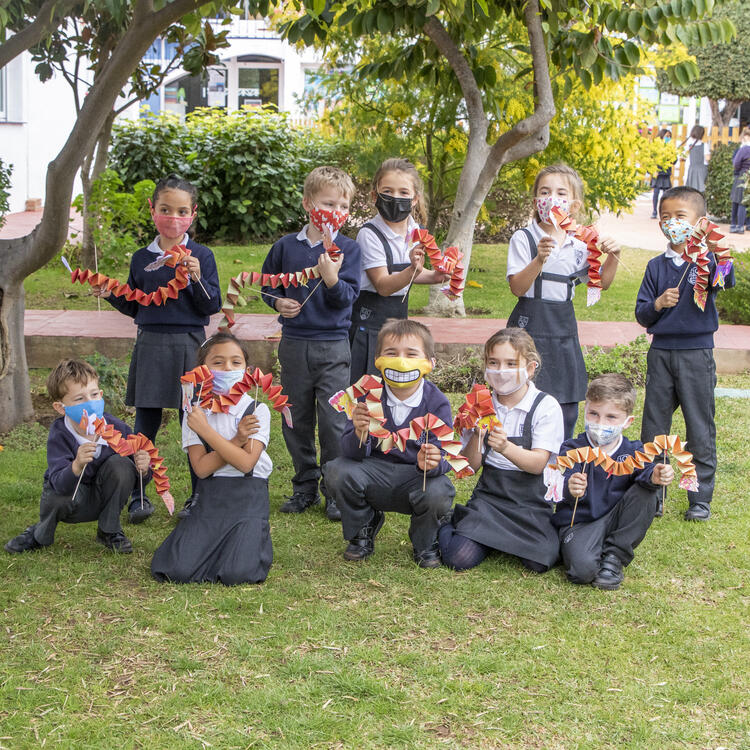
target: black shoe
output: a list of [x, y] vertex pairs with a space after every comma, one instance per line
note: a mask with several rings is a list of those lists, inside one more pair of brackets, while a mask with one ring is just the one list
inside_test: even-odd
[[291, 497], [287, 497], [287, 501], [281, 506], [280, 511], [284, 513], [303, 513], [307, 508], [320, 504], [320, 498], [317, 491], [308, 493], [295, 491]]
[[707, 504], [699, 503], [689, 505], [684, 515], [685, 520], [692, 521], [707, 521], [710, 517], [710, 508]]
[[341, 513], [337, 506], [336, 501], [332, 498], [326, 498], [325, 505], [325, 514], [328, 519], [332, 521], [341, 521]]
[[344, 558], [351, 561], [358, 561], [363, 560], [371, 555], [374, 551], [374, 539], [384, 523], [385, 517], [383, 512], [379, 511], [374, 511], [374, 516], [368, 525], [362, 528], [354, 538], [350, 540], [348, 546], [343, 554]]
[[414, 551], [414, 559], [418, 566], [422, 568], [434, 568], [441, 567], [441, 560], [439, 550], [439, 546], [436, 541], [432, 546], [420, 552]]
[[186, 501], [183, 508], [176, 513], [176, 517], [180, 519], [186, 518], [190, 516], [192, 507], [196, 504], [198, 499], [197, 495], [191, 495]]
[[141, 523], [154, 513], [154, 507], [148, 498], [144, 495], [143, 497], [132, 497], [128, 509], [128, 519], [130, 523], [135, 524]]
[[35, 526], [28, 526], [26, 530], [9, 541], [5, 544], [5, 550], [11, 553], [20, 553], [40, 549], [49, 545], [42, 545], [36, 540], [33, 534]]
[[621, 561], [615, 555], [607, 554], [601, 562], [599, 572], [592, 582], [593, 587], [606, 590], [615, 590], [619, 588], [624, 579]]
[[110, 533], [103, 532], [99, 529], [97, 532], [96, 541], [111, 550], [118, 553], [127, 554], [132, 553], [133, 549], [131, 541], [126, 537], [122, 531]]
[[657, 505], [656, 510], [654, 516], [655, 518], [659, 518], [663, 517], [664, 509], [664, 499], [662, 496], [658, 496]]

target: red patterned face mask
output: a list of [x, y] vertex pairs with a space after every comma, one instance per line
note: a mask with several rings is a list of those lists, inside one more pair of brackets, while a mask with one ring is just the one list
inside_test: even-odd
[[169, 239], [182, 238], [194, 221], [197, 213], [197, 205], [193, 207], [193, 213], [189, 216], [171, 216], [155, 213], [151, 200], [149, 199], [149, 205], [151, 209], [151, 215], [155, 226], [160, 235]]
[[348, 211], [341, 211], [329, 209], [314, 208], [309, 214], [311, 224], [322, 233], [326, 227], [333, 233], [338, 231], [344, 224], [347, 220], [349, 215]]

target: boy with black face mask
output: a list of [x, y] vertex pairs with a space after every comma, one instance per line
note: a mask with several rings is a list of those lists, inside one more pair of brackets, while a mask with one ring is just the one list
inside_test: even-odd
[[394, 158], [386, 160], [378, 169], [373, 179], [371, 196], [378, 213], [358, 232], [357, 241], [362, 251], [361, 262], [360, 296], [354, 305], [350, 335], [352, 354], [352, 383], [366, 373], [377, 374], [374, 363], [377, 335], [386, 318], [403, 319], [408, 318], [408, 293], [411, 283], [430, 284], [441, 282], [449, 278], [442, 273], [424, 270], [424, 249], [420, 246], [412, 247], [411, 238], [414, 230], [427, 220], [421, 179], [415, 167], [405, 159]]

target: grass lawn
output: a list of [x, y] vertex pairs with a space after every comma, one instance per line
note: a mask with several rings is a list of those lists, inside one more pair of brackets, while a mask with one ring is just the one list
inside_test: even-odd
[[[750, 459], [743, 439], [750, 431], [748, 400], [717, 400], [719, 470], [713, 520], [706, 524], [684, 523], [685, 493], [676, 489], [640, 547], [619, 593], [569, 585], [558, 567], [544, 576], [531, 574], [510, 559], [496, 555], [468, 573], [418, 569], [411, 560], [405, 517], [390, 515], [378, 538], [375, 555], [360, 565], [344, 562], [340, 526], [326, 521], [319, 509], [294, 518], [278, 513], [291, 471], [275, 413], [270, 451], [276, 467], [271, 481], [271, 524], [276, 561], [263, 586], [158, 585], [149, 576], [150, 555], [174, 524], [162, 508], [142, 526], [125, 526], [136, 547], [132, 556], [117, 556], [94, 544], [95, 525], [60, 526], [54, 547], [16, 557], [0, 552], [3, 580], [2, 676], [0, 680], [0, 747], [258, 748], [746, 748], [750, 746], [747, 561], [750, 554], [750, 519], [746, 505]], [[0, 459], [1, 541], [7, 540], [35, 519], [45, 462], [45, 429], [23, 426], [7, 437]], [[178, 503], [186, 496], [188, 477], [174, 419], [158, 436]], [[750, 376], [734, 376], [720, 384], [748, 389]], [[459, 481], [458, 501], [467, 500], [474, 481]]]

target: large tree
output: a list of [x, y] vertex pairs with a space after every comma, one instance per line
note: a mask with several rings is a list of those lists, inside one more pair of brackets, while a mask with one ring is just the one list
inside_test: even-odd
[[[712, 9], [712, 0], [693, 0], [618, 2], [579, 0], [529, 0], [522, 2], [479, 0], [296, 0], [300, 15], [284, 27], [291, 41], [324, 42], [332, 29], [346, 28], [355, 39], [379, 33], [409, 41], [408, 50], [395, 58], [386, 54], [368, 69], [371, 75], [382, 78], [419, 77], [429, 80], [447, 62], [462, 92], [468, 150], [458, 183], [446, 244], [459, 246], [469, 264], [475, 222], [500, 168], [543, 150], [549, 142], [549, 125], [555, 114], [555, 86], [561, 86], [565, 96], [572, 92], [575, 79], [586, 88], [607, 78], [618, 80], [625, 72], [638, 72], [645, 48], [678, 40], [688, 44], [729, 40], [734, 29], [727, 19], [714, 21], [706, 17]], [[492, 30], [499, 24], [506, 27], [512, 23], [522, 24], [528, 43], [510, 44], [503, 51], [514, 60], [509, 68], [515, 70], [519, 59], [528, 58], [529, 64], [516, 73], [531, 93], [529, 107], [509, 121], [504, 115], [516, 102], [502, 102], [496, 83], [508, 73], [487, 70], [485, 48], [492, 43]], [[440, 294], [431, 294], [431, 311], [463, 315], [463, 300], [451, 304]], [[668, 72], [676, 79], [688, 83], [697, 73], [694, 63], [685, 60]], [[559, 73], [553, 81], [551, 68]]]

